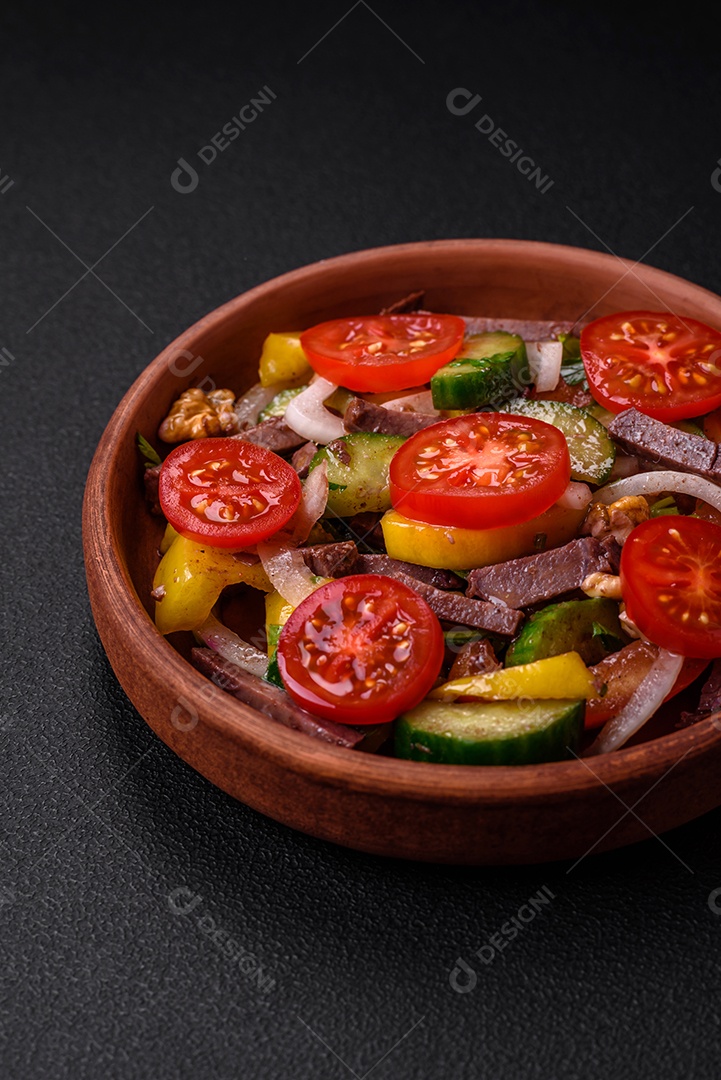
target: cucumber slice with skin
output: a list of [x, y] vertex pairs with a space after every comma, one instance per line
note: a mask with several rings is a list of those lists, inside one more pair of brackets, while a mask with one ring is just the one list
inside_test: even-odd
[[557, 427], [566, 436], [571, 462], [571, 479], [596, 485], [604, 484], [610, 476], [615, 459], [615, 446], [604, 425], [586, 410], [567, 403], [552, 401], [538, 401], [530, 399], [518, 399], [504, 404], [503, 411], [533, 417]]
[[505, 663], [508, 668], [573, 651], [578, 652], [585, 664], [590, 666], [598, 663], [612, 652], [617, 651], [626, 643], [619, 620], [619, 606], [615, 601], [604, 598], [591, 598], [583, 600], [573, 600], [550, 605], [532, 615], [507, 651]]
[[395, 752], [398, 757], [410, 760], [442, 764], [487, 765], [517, 765], [538, 763], [564, 759], [578, 748], [583, 727], [585, 709], [583, 701], [555, 700], [538, 701], [514, 700], [513, 701], [452, 703], [425, 701], [397, 719], [395, 729]]
[[288, 405], [292, 399], [306, 389], [308, 384], [298, 387], [284, 389], [274, 396], [265, 408], [259, 413], [258, 418], [259, 423], [272, 417], [283, 416]]
[[343, 436], [316, 452], [310, 464], [310, 471], [323, 461], [327, 461], [329, 492], [326, 514], [349, 517], [361, 512], [372, 511], [382, 512], [391, 509], [389, 490], [389, 467], [391, 459], [405, 440], [404, 437], [362, 432]]
[[440, 368], [430, 380], [434, 408], [445, 411], [475, 409], [502, 401], [516, 394], [531, 383], [525, 344], [520, 336], [501, 331], [494, 331], [468, 335], [454, 360]]

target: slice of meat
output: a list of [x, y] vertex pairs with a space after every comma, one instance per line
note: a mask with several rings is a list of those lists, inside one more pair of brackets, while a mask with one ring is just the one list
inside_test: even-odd
[[523, 613], [503, 605], [470, 598], [458, 592], [446, 591], [420, 581], [410, 575], [398, 572], [394, 577], [408, 586], [425, 599], [431, 609], [440, 619], [456, 625], [484, 630], [506, 637], [514, 636], [524, 618]]
[[425, 294], [425, 290], [420, 290], [411, 293], [387, 307], [381, 309], [379, 315], [387, 315], [411, 313], [419, 310], [423, 305]]
[[721, 660], [715, 660], [705, 681], [702, 686], [697, 707], [692, 711], [686, 711], [681, 714], [679, 726], [686, 726], [699, 720], [721, 711]]
[[353, 749], [363, 741], [363, 734], [349, 726], [336, 724], [331, 721], [314, 716], [294, 703], [284, 690], [262, 679], [248, 673], [224, 659], [210, 649], [193, 648], [191, 654], [193, 665], [219, 687], [250, 707], [288, 728], [300, 731], [329, 743]]
[[145, 499], [151, 514], [158, 516], [162, 516], [163, 512], [159, 502], [159, 497], [158, 490], [161, 465], [157, 465], [145, 469], [143, 477]]
[[304, 437], [299, 435], [288, 426], [282, 417], [271, 417], [237, 435], [231, 437], [243, 441], [247, 441], [264, 447], [276, 453], [280, 454], [294, 450], [302, 446], [307, 441]]
[[452, 571], [430, 567], [398, 560], [383, 554], [361, 554], [352, 573], [376, 573], [396, 578], [400, 574], [409, 575], [415, 579], [442, 590], [463, 590], [465, 586], [465, 581]]
[[291, 460], [292, 466], [298, 474], [301, 479], [307, 477], [310, 463], [315, 455], [318, 448], [314, 442], [306, 442], [297, 450], [293, 454]]
[[674, 428], [631, 407], [618, 414], [608, 427], [609, 432], [625, 451], [642, 457], [656, 465], [697, 474], [717, 483], [721, 482], [721, 446], [703, 437]]
[[614, 573], [613, 565], [603, 544], [591, 536], [572, 541], [559, 548], [473, 570], [468, 575], [467, 596], [494, 600], [508, 605], [512, 608], [525, 608], [546, 600], [562, 596], [579, 588], [590, 573]]
[[343, 577], [357, 572], [356, 567], [359, 556], [356, 544], [352, 541], [313, 545], [299, 549], [306, 564], [313, 574], [323, 577]]
[[374, 552], [385, 552], [385, 542], [381, 525], [383, 513], [371, 511], [366, 511], [357, 514], [347, 519], [341, 519], [348, 533], [355, 538], [362, 549], [369, 548]]
[[529, 396], [534, 400], [545, 401], [554, 401], [569, 404], [579, 408], [585, 408], [591, 405], [593, 401], [592, 394], [582, 385], [571, 385], [561, 376], [555, 389], [548, 391], [538, 392], [534, 388]]
[[579, 333], [583, 323], [564, 320], [542, 320], [507, 318], [467, 316], [463, 316], [467, 329], [467, 334], [486, 332], [499, 330], [518, 335], [526, 341], [536, 341], [554, 339], [561, 333], [568, 334]]
[[458, 653], [449, 671], [448, 680], [483, 674], [497, 670], [502, 666], [498, 660], [492, 645], [487, 639], [481, 638], [465, 644]]
[[389, 410], [360, 398], [354, 397], [346, 408], [344, 416], [344, 423], [348, 432], [373, 432], [408, 437], [420, 430], [439, 422], [439, 417], [435, 415]]
[[710, 714], [721, 710], [721, 660], [715, 660], [708, 677], [702, 687], [700, 695], [698, 712], [702, 714]]

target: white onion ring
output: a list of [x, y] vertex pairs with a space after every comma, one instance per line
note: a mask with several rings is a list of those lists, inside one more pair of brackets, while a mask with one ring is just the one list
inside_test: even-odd
[[383, 403], [383, 407], [392, 411], [404, 411], [419, 412], [430, 415], [440, 415], [437, 409], [433, 408], [432, 393], [429, 389], [423, 391], [394, 398]]
[[661, 648], [649, 672], [636, 689], [624, 707], [611, 719], [604, 726], [596, 739], [588, 750], [586, 755], [596, 755], [618, 749], [654, 714], [671, 691], [678, 677], [684, 661], [683, 657]]
[[325, 408], [324, 401], [337, 389], [337, 385], [319, 376], [315, 376], [307, 388], [293, 398], [287, 406], [284, 416], [285, 423], [294, 431], [303, 437], [320, 445], [324, 445], [346, 434], [345, 426], [342, 419]]
[[327, 472], [327, 461], [323, 460], [319, 465], [312, 469], [303, 484], [302, 494], [300, 503], [293, 516], [283, 531], [283, 535], [290, 534], [289, 543], [294, 544], [300, 544], [306, 541], [314, 525], [324, 513], [327, 503], [329, 488]]
[[244, 640], [217, 620], [214, 616], [210, 615], [200, 628], [196, 632], [197, 636], [211, 649], [224, 659], [234, 664], [241, 669], [259, 677], [265, 676], [268, 664], [268, 659], [266, 655]]
[[613, 482], [599, 489], [594, 495], [594, 499], [608, 505], [625, 495], [655, 495], [665, 492], [674, 492], [692, 495], [713, 506], [721, 512], [721, 487], [706, 479], [693, 474], [676, 471], [659, 470], [651, 472], [645, 472]]
[[286, 601], [296, 607], [308, 596], [318, 588], [317, 580], [305, 563], [302, 553], [296, 548], [290, 547], [284, 542], [274, 539], [257, 544], [257, 549], [266, 574], [274, 587]]
[[255, 383], [235, 404], [234, 409], [238, 426], [237, 431], [241, 432], [256, 425], [259, 414], [277, 394], [278, 390], [276, 386], [264, 387], [259, 383]]
[[537, 391], [544, 392], [555, 390], [559, 382], [563, 356], [563, 345], [561, 341], [543, 340], [534, 342], [526, 342], [526, 351], [530, 372]]
[[589, 506], [593, 498], [591, 491], [588, 485], [582, 482], [575, 482], [571, 481], [562, 495], [557, 501], [556, 505], [564, 509], [582, 510]]

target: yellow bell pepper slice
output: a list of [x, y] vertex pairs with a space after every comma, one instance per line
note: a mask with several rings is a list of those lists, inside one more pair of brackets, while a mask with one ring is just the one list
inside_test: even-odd
[[468, 697], [486, 700], [510, 700], [525, 698], [537, 700], [560, 699], [587, 699], [599, 696], [593, 676], [577, 652], [570, 652], [529, 663], [484, 674], [456, 679], [446, 683], [432, 691], [429, 698], [450, 702], [460, 697]]
[[299, 332], [288, 333], [272, 333], [267, 336], [263, 345], [259, 366], [259, 379], [263, 388], [279, 383], [300, 385], [305, 382], [314, 374], [301, 346]]
[[238, 559], [229, 550], [196, 543], [178, 534], [167, 550], [156, 571], [153, 583], [154, 590], [162, 590], [162, 599], [156, 601], [155, 624], [163, 635], [182, 630], [196, 630], [206, 620], [224, 588], [229, 584], [245, 583], [265, 592], [271, 592], [273, 588], [260, 562], [250, 565]]
[[269, 659], [275, 654], [278, 639], [280, 631], [294, 610], [294, 606], [284, 599], [280, 593], [275, 590], [265, 595], [265, 607], [266, 617], [265, 624], [267, 644], [267, 651]]
[[464, 570], [481, 567], [561, 545], [575, 538], [586, 511], [562, 508], [556, 504], [540, 516], [517, 525], [486, 529], [475, 529], [431, 524], [410, 519], [395, 510], [388, 511], [380, 521], [388, 555], [397, 559], [423, 565], [453, 570]]
[[172, 525], [168, 522], [163, 536], [159, 545], [160, 554], [163, 555], [167, 552], [175, 539], [179, 535]]

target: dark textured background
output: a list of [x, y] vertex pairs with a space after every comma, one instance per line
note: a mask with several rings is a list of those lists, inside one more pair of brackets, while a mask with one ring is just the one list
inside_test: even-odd
[[[720, 194], [710, 181], [721, 152], [717, 50], [711, 27], [587, 10], [575, 4], [358, 3], [281, 5], [79, 6], [2, 10], [2, 115], [0, 203], [3, 651], [0, 915], [4, 1033], [0, 1076], [66, 1078], [409, 1077], [718, 1077], [718, 959], [721, 941], [719, 813], [626, 851], [565, 866], [494, 870], [460, 870], [378, 861], [295, 834], [228, 799], [159, 744], [119, 690], [96, 637], [85, 592], [79, 523], [84, 480], [95, 445], [121, 394], [158, 351], [198, 317], [255, 283], [310, 261], [367, 246], [449, 236], [525, 237], [606, 249], [659, 266], [721, 292]], [[445, 95], [459, 85], [482, 95], [485, 110], [555, 181], [542, 195], [473, 128], [477, 116], [451, 116]], [[556, 897], [491, 964], [476, 960], [477, 986], [461, 996], [448, 983], [457, 956], [471, 956], [544, 884]], [[209, 167], [195, 153], [265, 84], [277, 98]], [[182, 156], [198, 164], [199, 187], [185, 196], [172, 189], [169, 176]], [[244, 949], [275, 983], [263, 994], [238, 957]]]

